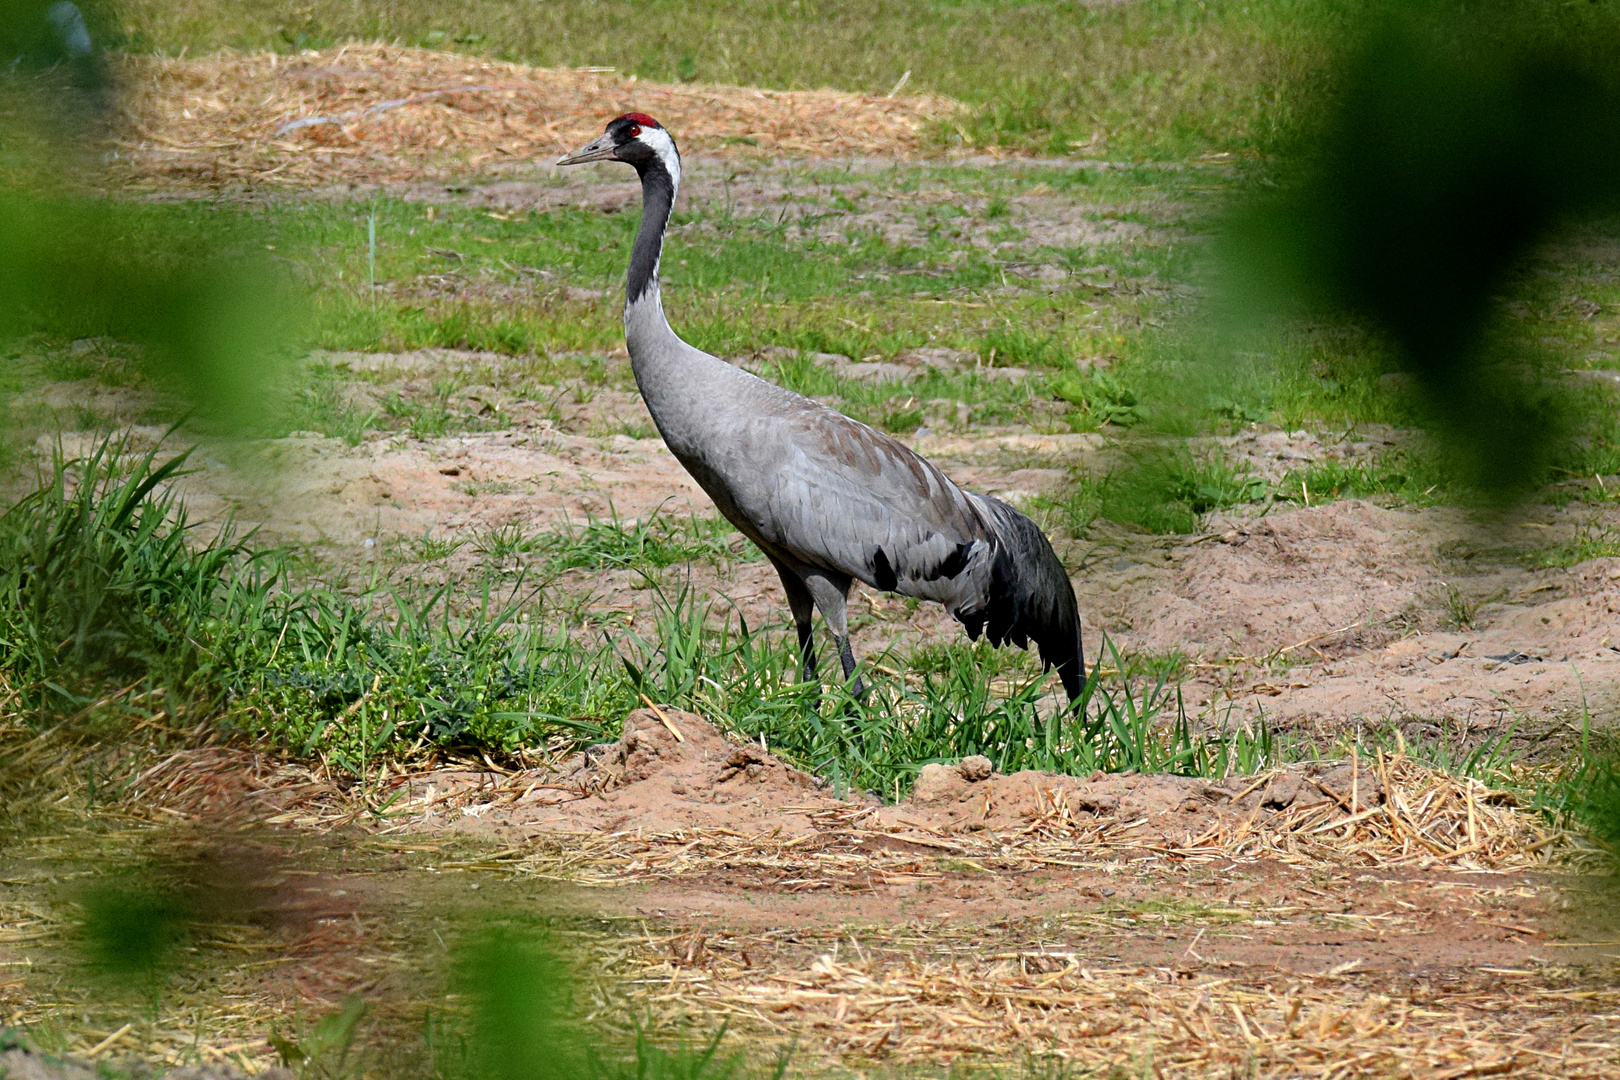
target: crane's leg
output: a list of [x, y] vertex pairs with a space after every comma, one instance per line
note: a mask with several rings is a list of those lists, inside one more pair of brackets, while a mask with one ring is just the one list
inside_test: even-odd
[[814, 602], [810, 593], [799, 576], [789, 568], [773, 559], [773, 563], [781, 579], [798, 635], [801, 658], [801, 682], [815, 682], [817, 678], [817, 662], [812, 633], [812, 622], [814, 611]]
[[847, 596], [853, 580], [840, 574], [836, 578], [819, 571], [805, 577], [804, 583], [834, 638], [846, 681], [852, 678], [851, 693], [858, 698], [863, 697], [866, 691], [864, 683], [856, 672], [856, 662], [849, 639], [847, 623]]

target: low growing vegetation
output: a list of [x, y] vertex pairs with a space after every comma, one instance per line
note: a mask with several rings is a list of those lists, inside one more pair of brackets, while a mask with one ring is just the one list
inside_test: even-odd
[[[687, 590], [664, 597], [653, 634], [632, 631], [595, 644], [546, 617], [545, 596], [520, 573], [512, 580], [489, 572], [472, 598], [372, 579], [350, 591], [299, 579], [287, 558], [226, 530], [203, 532], [167, 486], [184, 471], [187, 455], [130, 454], [128, 444], [105, 440], [81, 460], [58, 457], [48, 483], [0, 517], [0, 584], [8, 601], [0, 628], [0, 670], [38, 725], [72, 715], [115, 731], [124, 718], [161, 709], [174, 716], [216, 716], [225, 729], [272, 741], [301, 756], [320, 755], [357, 776], [375, 759], [452, 748], [511, 754], [610, 735], [625, 712], [646, 698], [696, 710], [785, 754], [840, 786], [901, 797], [922, 765], [985, 753], [1005, 772], [1034, 767], [1073, 774], [1129, 769], [1211, 775], [1254, 771], [1273, 760], [1266, 733], [1198, 734], [1165, 676], [1102, 682], [1095, 673], [1079, 710], [1054, 711], [1047, 682], [1029, 655], [961, 644], [937, 648], [904, 676], [883, 657], [871, 664], [872, 689], [863, 699], [797, 682], [797, 646], [785, 630], [751, 628], [740, 618], [717, 619]], [[729, 550], [717, 532], [670, 533], [655, 520], [629, 530], [609, 521], [540, 540], [499, 532], [478, 541], [497, 560], [538, 548], [551, 568], [666, 565]]]

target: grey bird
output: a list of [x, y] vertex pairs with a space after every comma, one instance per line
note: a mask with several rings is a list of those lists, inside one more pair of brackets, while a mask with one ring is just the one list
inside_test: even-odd
[[846, 605], [852, 583], [941, 603], [975, 640], [983, 633], [993, 645], [1036, 643], [1045, 668], [1056, 668], [1070, 700], [1078, 699], [1085, 681], [1079, 614], [1071, 581], [1047, 538], [1029, 518], [998, 499], [963, 491], [937, 467], [897, 440], [689, 345], [672, 330], [662, 308], [658, 271], [664, 237], [682, 174], [675, 141], [655, 119], [640, 112], [611, 120], [602, 136], [558, 162], [561, 166], [613, 159], [634, 166], [642, 184], [643, 212], [628, 266], [624, 320], [627, 347], [639, 389], [665, 443], [727, 519], [763, 551], [780, 576], [799, 637], [803, 681], [815, 681], [817, 664], [811, 631], [814, 610], [819, 610], [838, 647], [845, 678], [858, 696], [863, 690], [848, 636]]

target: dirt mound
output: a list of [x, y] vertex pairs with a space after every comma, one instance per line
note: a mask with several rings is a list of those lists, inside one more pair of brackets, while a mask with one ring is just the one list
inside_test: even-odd
[[729, 737], [697, 714], [662, 706], [631, 712], [618, 742], [599, 744], [565, 762], [555, 774], [517, 776], [503, 787], [524, 793], [503, 801], [484, 775], [445, 773], [434, 778], [434, 799], [464, 806], [445, 823], [458, 831], [665, 833], [719, 827], [746, 833], [794, 837], [819, 831], [827, 814], [862, 813], [876, 828], [917, 830], [930, 835], [1065, 833], [1080, 829], [1132, 831], [1132, 840], [1151, 841], [1155, 835], [1180, 841], [1246, 820], [1253, 824], [1283, 813], [1320, 812], [1320, 822], [1339, 820], [1383, 805], [1385, 789], [1370, 765], [1315, 761], [1260, 777], [1237, 776], [1218, 781], [1159, 774], [1096, 774], [1086, 778], [1031, 771], [999, 776], [985, 757], [923, 767], [909, 800], [887, 807], [868, 795], [853, 802], [837, 798], [827, 783], [779, 759], [762, 746]]
[[138, 56], [123, 59], [137, 141], [125, 159], [132, 184], [167, 187], [261, 182], [288, 185], [401, 182], [488, 171], [493, 166], [549, 162], [598, 134], [606, 119], [633, 108], [652, 113], [672, 128], [686, 153], [717, 154], [736, 150], [802, 156], [913, 156], [921, 153], [927, 122], [953, 113], [957, 103], [936, 96], [878, 97], [828, 90], [778, 92], [735, 87], [643, 83], [612, 71], [547, 69], [375, 43], [289, 57], [224, 53], [192, 61]]
[[[630, 712], [618, 742], [599, 744], [572, 758], [511, 804], [450, 819], [454, 827], [477, 828], [479, 824], [547, 830], [666, 832], [683, 828], [718, 826], [763, 830], [774, 820], [789, 828], [808, 828], [803, 812], [837, 804], [822, 781], [785, 763], [761, 746], [728, 737], [701, 716], [668, 706]], [[448, 797], [471, 777], [446, 776], [441, 779]]]
[[1258, 777], [1238, 776], [1212, 782], [1198, 778], [1159, 774], [1094, 774], [1086, 779], [1028, 770], [1005, 776], [991, 774], [989, 759], [971, 756], [956, 766], [928, 765], [920, 774], [905, 816], [914, 821], [920, 808], [933, 828], [944, 833], [985, 830], [999, 832], [1037, 829], [1053, 818], [1066, 824], [1085, 814], [1100, 827], [1144, 828], [1168, 836], [1180, 836], [1192, 827], [1216, 829], [1225, 817], [1236, 813], [1252, 820], [1293, 809], [1310, 807], [1350, 814], [1382, 805], [1385, 796], [1378, 777], [1354, 763], [1318, 762], [1292, 766], [1274, 775]]

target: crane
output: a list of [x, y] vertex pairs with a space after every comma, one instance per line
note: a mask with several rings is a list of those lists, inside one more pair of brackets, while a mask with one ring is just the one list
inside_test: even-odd
[[643, 213], [628, 264], [624, 318], [627, 349], [641, 394], [666, 445], [727, 519], [764, 552], [779, 574], [798, 635], [803, 682], [818, 678], [811, 619], [818, 609], [834, 639], [846, 681], [858, 697], [864, 692], [847, 630], [847, 600], [855, 579], [882, 591], [938, 602], [977, 640], [982, 633], [993, 645], [1036, 643], [1045, 669], [1055, 668], [1072, 703], [1086, 681], [1078, 608], [1068, 573], [1036, 523], [1003, 501], [959, 489], [938, 467], [891, 437], [687, 344], [674, 332], [663, 311], [658, 272], [665, 234], [681, 179], [680, 155], [672, 136], [653, 117], [634, 111], [612, 119], [601, 136], [558, 162], [561, 166], [612, 160], [632, 165], [642, 185]]

